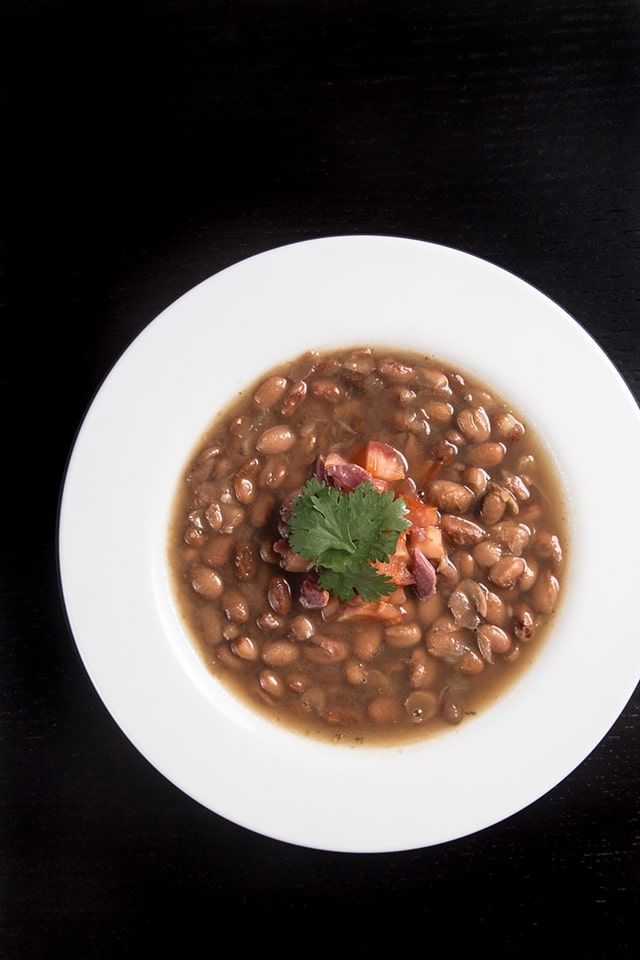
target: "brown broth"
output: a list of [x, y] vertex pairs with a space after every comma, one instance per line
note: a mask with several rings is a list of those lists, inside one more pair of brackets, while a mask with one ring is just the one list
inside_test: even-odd
[[[176, 495], [168, 553], [179, 609], [208, 669], [253, 709], [304, 735], [351, 744], [396, 744], [426, 737], [463, 722], [465, 717], [487, 708], [529, 667], [545, 639], [559, 601], [567, 543], [567, 525], [561, 485], [548, 452], [526, 421], [487, 385], [432, 358], [400, 351], [358, 347], [326, 353], [310, 352], [265, 374], [216, 417], [195, 450]], [[406, 458], [406, 477], [388, 482], [394, 492], [436, 508], [436, 521], [425, 540], [416, 528], [412, 551], [420, 547], [436, 573], [436, 590], [421, 600], [415, 584], [404, 584], [378, 609], [331, 600], [321, 608], [305, 607], [301, 586], [308, 575], [293, 554], [283, 553], [280, 505], [312, 476], [319, 457], [335, 452], [349, 462], [369, 439], [393, 446]]]

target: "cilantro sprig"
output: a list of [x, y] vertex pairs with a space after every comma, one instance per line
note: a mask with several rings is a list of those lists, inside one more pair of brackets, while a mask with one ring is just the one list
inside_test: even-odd
[[395, 497], [392, 491], [378, 492], [370, 482], [362, 483], [349, 493], [320, 482], [315, 476], [309, 480], [293, 500], [287, 525], [289, 543], [294, 551], [309, 561], [318, 571], [320, 586], [342, 600], [351, 600], [357, 595], [364, 600], [376, 601], [392, 593], [396, 586], [391, 578], [379, 572], [373, 564], [388, 561], [396, 549], [399, 535], [410, 526], [405, 500]]

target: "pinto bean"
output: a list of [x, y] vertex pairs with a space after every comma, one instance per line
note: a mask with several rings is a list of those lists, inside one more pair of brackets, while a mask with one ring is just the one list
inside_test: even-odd
[[435, 716], [438, 711], [438, 697], [433, 691], [421, 690], [411, 693], [404, 703], [405, 709], [412, 723], [423, 723]]
[[457, 725], [462, 721], [464, 714], [464, 700], [462, 691], [451, 686], [443, 689], [439, 701], [439, 709], [442, 719], [450, 725]]
[[480, 525], [464, 517], [447, 514], [442, 516], [441, 521], [441, 529], [448, 536], [450, 540], [459, 545], [468, 545], [477, 543], [484, 539], [488, 536], [487, 531]]
[[340, 400], [344, 395], [344, 390], [336, 381], [326, 378], [319, 378], [312, 381], [310, 385], [310, 391], [315, 397], [325, 402], [334, 403]]
[[472, 490], [460, 483], [442, 479], [432, 481], [428, 484], [425, 492], [428, 503], [447, 513], [463, 513], [467, 511], [473, 499], [474, 495]]
[[262, 648], [261, 655], [263, 660], [267, 665], [277, 667], [287, 666], [293, 663], [300, 656], [300, 650], [299, 646], [293, 643], [282, 640], [264, 644]]
[[[412, 420], [409, 429], [410, 435], [418, 437], [421, 442], [423, 442], [430, 436], [431, 428], [427, 418], [419, 411], [417, 416]], [[406, 482], [413, 482], [410, 480]]]
[[457, 662], [457, 667], [460, 673], [464, 675], [475, 675], [483, 671], [485, 662], [482, 657], [472, 649], [466, 648], [462, 653]]
[[324, 708], [327, 696], [325, 688], [315, 685], [307, 685], [301, 698], [301, 704], [304, 710], [310, 713], [317, 713]]
[[514, 555], [522, 555], [529, 544], [531, 537], [531, 529], [526, 524], [509, 520], [505, 520], [493, 526], [490, 533], [491, 538], [508, 552]]
[[347, 727], [362, 723], [364, 719], [364, 712], [362, 708], [356, 704], [340, 703], [329, 703], [317, 712], [319, 716], [327, 725], [334, 727]]
[[342, 367], [341, 360], [338, 356], [320, 356], [318, 361], [316, 364], [313, 372], [320, 377], [330, 377], [338, 374]]
[[302, 615], [298, 615], [291, 620], [289, 624], [289, 636], [293, 639], [298, 641], [307, 640], [313, 636], [315, 629], [313, 622], [309, 617]]
[[344, 667], [344, 671], [347, 682], [352, 685], [358, 685], [366, 683], [368, 678], [368, 669], [365, 663], [356, 659], [349, 659]]
[[539, 569], [539, 565], [535, 558], [529, 557], [525, 559], [525, 569], [519, 581], [520, 590], [526, 591], [530, 590], [533, 586], [537, 578]]
[[461, 656], [465, 649], [464, 639], [466, 635], [464, 631], [458, 627], [453, 617], [444, 616], [437, 620], [425, 634], [426, 650], [433, 656], [453, 663]]
[[240, 439], [245, 439], [249, 437], [253, 429], [253, 423], [250, 417], [246, 416], [239, 416], [232, 421], [229, 427], [229, 432], [231, 435]]
[[501, 496], [499, 491], [495, 489], [491, 489], [485, 495], [482, 500], [479, 510], [479, 515], [483, 522], [489, 525], [495, 524], [503, 518], [506, 508], [506, 500]]
[[238, 505], [227, 503], [221, 503], [222, 521], [221, 532], [227, 534], [231, 533], [244, 521], [244, 510]]
[[450, 396], [452, 392], [448, 377], [445, 372], [422, 364], [416, 364], [416, 376], [419, 383], [438, 395], [446, 396]]
[[220, 488], [218, 483], [210, 480], [206, 480], [194, 486], [194, 501], [197, 506], [204, 507], [218, 499]]
[[259, 648], [252, 638], [246, 635], [241, 635], [232, 642], [231, 647], [232, 651], [239, 657], [244, 660], [251, 661], [257, 660], [259, 656]]
[[513, 616], [513, 629], [516, 640], [528, 642], [534, 636], [536, 628], [536, 618], [534, 612], [530, 606], [525, 602], [521, 602], [514, 605]]
[[238, 673], [244, 670], [246, 666], [246, 662], [244, 661], [234, 653], [229, 644], [225, 643], [220, 643], [215, 649], [215, 660], [219, 662], [222, 666], [233, 672]]
[[525, 561], [522, 557], [512, 556], [504, 556], [491, 567], [488, 574], [489, 580], [498, 587], [506, 589], [513, 589], [525, 570]]
[[241, 634], [241, 629], [239, 624], [230, 622], [225, 622], [222, 630], [224, 638], [228, 641], [235, 641]]
[[254, 394], [254, 401], [256, 405], [264, 409], [271, 409], [277, 402], [281, 398], [289, 383], [288, 379], [283, 376], [272, 376], [263, 381]]
[[521, 476], [506, 471], [502, 471], [502, 484], [518, 501], [523, 502], [527, 501], [530, 497], [530, 491], [527, 485]]
[[274, 549], [273, 541], [269, 536], [260, 542], [259, 549], [259, 555], [264, 562], [270, 564], [276, 564], [279, 562], [280, 556]]
[[242, 477], [255, 478], [261, 466], [261, 459], [253, 456], [247, 458], [241, 463], [236, 472], [236, 476]]
[[438, 564], [437, 569], [437, 581], [447, 589], [453, 589], [461, 578], [460, 574], [454, 562], [450, 556], [446, 554]]
[[428, 653], [425, 647], [418, 647], [412, 651], [409, 666], [409, 673], [410, 685], [412, 689], [420, 689], [434, 685], [440, 671], [440, 666], [439, 661]]
[[535, 526], [539, 522], [543, 515], [543, 508], [541, 504], [536, 502], [529, 502], [520, 509], [519, 516], [521, 522]]
[[375, 697], [367, 704], [367, 714], [370, 720], [376, 724], [386, 726], [400, 722], [403, 716], [404, 708], [402, 703], [397, 697], [383, 694]]
[[533, 608], [539, 613], [544, 614], [551, 614], [555, 609], [558, 602], [560, 590], [559, 581], [551, 569], [547, 568], [541, 572], [529, 594]]
[[508, 664], [514, 663], [518, 661], [521, 655], [521, 651], [522, 649], [519, 643], [514, 642], [511, 647], [509, 651], [503, 655], [502, 659]]
[[428, 598], [419, 602], [416, 607], [416, 617], [423, 626], [429, 626], [444, 612], [443, 601], [440, 592], [436, 591]]
[[306, 674], [295, 671], [286, 674], [285, 679], [286, 686], [295, 694], [304, 694], [311, 686], [311, 681]]
[[195, 565], [190, 572], [190, 582], [193, 589], [198, 593], [207, 599], [216, 599], [222, 594], [224, 587], [222, 579], [217, 572], [208, 566], [200, 565]]
[[489, 475], [486, 470], [479, 467], [467, 467], [462, 475], [462, 482], [473, 491], [476, 496], [481, 496], [486, 491], [489, 480]]
[[261, 488], [278, 489], [287, 477], [287, 466], [281, 459], [273, 458], [268, 458], [258, 478], [258, 482]]
[[443, 401], [432, 400], [427, 402], [424, 406], [425, 413], [427, 414], [428, 419], [440, 424], [447, 423], [452, 419], [454, 412], [453, 404]]
[[318, 351], [311, 350], [295, 360], [288, 371], [289, 378], [294, 381], [298, 379], [306, 379], [315, 371], [320, 359]]
[[563, 550], [558, 536], [546, 530], [543, 530], [536, 533], [533, 543], [533, 547], [537, 555], [544, 559], [551, 559], [552, 561], [554, 572], [558, 573], [562, 570], [563, 564]]
[[[464, 446], [466, 442], [464, 435], [460, 431], [455, 428], [451, 428], [446, 431], [445, 436], [448, 442], [449, 442], [457, 448], [460, 448]], [[461, 472], [464, 468], [464, 464], [459, 463], [455, 463], [451, 465], [454, 470]]]
[[223, 516], [220, 504], [214, 501], [214, 502], [209, 503], [205, 511], [205, 518], [212, 531], [216, 532], [220, 532], [223, 522]]
[[347, 659], [350, 652], [348, 644], [344, 641], [329, 636], [319, 635], [314, 635], [311, 639], [312, 645], [304, 648], [304, 654], [311, 662], [319, 664], [332, 663], [340, 662]]
[[383, 629], [381, 625], [377, 623], [372, 622], [360, 624], [354, 636], [353, 647], [354, 652], [357, 657], [364, 660], [372, 660], [380, 650], [383, 642]]
[[484, 626], [492, 651], [499, 654], [506, 654], [511, 649], [513, 642], [512, 638], [507, 631], [502, 629], [495, 625], [485, 624]]
[[251, 503], [254, 499], [256, 495], [256, 489], [253, 480], [248, 477], [236, 476], [234, 479], [234, 490], [237, 501], [244, 505]]
[[406, 387], [403, 387], [398, 390], [397, 395], [398, 401], [402, 404], [406, 404], [411, 402], [415, 400], [417, 396], [414, 390]]
[[303, 380], [298, 380], [291, 385], [284, 398], [279, 409], [280, 415], [287, 418], [292, 416], [304, 400], [308, 391], [307, 383]]
[[457, 628], [475, 629], [478, 625], [481, 618], [487, 614], [486, 591], [473, 579], [467, 578], [462, 580], [449, 597], [448, 606], [454, 618]]
[[392, 422], [397, 431], [403, 432], [406, 431], [413, 431], [418, 417], [418, 413], [416, 409], [412, 408], [405, 409], [394, 411], [392, 415]]
[[486, 622], [504, 627], [508, 624], [509, 616], [509, 612], [507, 606], [500, 596], [493, 591], [489, 590], [486, 595], [487, 610], [485, 616]]
[[282, 630], [284, 625], [284, 620], [269, 610], [264, 610], [258, 617], [256, 621], [257, 625], [264, 631], [271, 632]]
[[254, 544], [250, 541], [244, 541], [236, 544], [234, 550], [232, 564], [234, 573], [237, 579], [241, 581], [248, 581], [254, 578], [257, 568], [257, 556]]
[[485, 442], [471, 445], [464, 450], [463, 455], [465, 462], [473, 466], [489, 469], [496, 466], [503, 461], [505, 455], [506, 449], [503, 443], [492, 441]]
[[381, 360], [378, 365], [378, 369], [382, 378], [395, 384], [404, 384], [412, 380], [415, 374], [415, 370], [412, 365], [402, 362], [394, 358], [389, 357]]
[[183, 536], [184, 543], [193, 548], [197, 553], [197, 549], [207, 542], [208, 538], [208, 532], [204, 527], [201, 522], [196, 522], [192, 521], [185, 525]]
[[501, 654], [506, 653], [511, 648], [512, 642], [511, 638], [505, 630], [494, 624], [484, 623], [479, 626], [477, 633], [477, 641], [480, 652], [485, 660], [489, 663], [493, 663], [493, 653]]
[[292, 598], [291, 593], [291, 588], [287, 580], [282, 575], [274, 574], [269, 581], [267, 595], [269, 603], [275, 613], [285, 617], [291, 609]]
[[259, 452], [267, 454], [276, 454], [284, 452], [292, 448], [297, 438], [292, 430], [284, 423], [268, 428], [260, 435], [256, 441], [256, 448]]
[[402, 648], [415, 646], [422, 639], [422, 629], [417, 623], [411, 622], [401, 622], [403, 623], [393, 624], [386, 627], [384, 633], [385, 642], [391, 647]]
[[501, 558], [502, 554], [502, 547], [497, 543], [490, 540], [485, 540], [473, 546], [472, 555], [475, 562], [480, 568], [489, 568]]
[[490, 486], [492, 490], [495, 490], [500, 496], [504, 502], [505, 506], [505, 512], [511, 516], [517, 516], [520, 511], [520, 501], [510, 489], [504, 484], [499, 484], [496, 482], [492, 482]]
[[230, 622], [237, 624], [246, 623], [249, 619], [250, 614], [249, 605], [244, 595], [238, 590], [227, 590], [222, 598], [222, 608], [225, 615]]
[[474, 408], [481, 407], [488, 409], [493, 409], [495, 405], [495, 401], [491, 393], [481, 386], [477, 385], [468, 389], [464, 395], [464, 399], [467, 404]]
[[271, 669], [265, 668], [259, 673], [259, 684], [261, 688], [270, 698], [277, 699], [281, 699], [285, 692], [285, 685], [280, 675]]
[[476, 564], [471, 552], [467, 550], [459, 550], [455, 552], [453, 559], [459, 574], [462, 579], [473, 579], [476, 575]]
[[248, 519], [251, 526], [255, 529], [260, 529], [265, 526], [269, 517], [273, 513], [275, 502], [274, 497], [270, 494], [261, 491], [250, 505], [248, 509]]
[[363, 376], [372, 372], [375, 367], [375, 361], [372, 356], [370, 348], [364, 348], [361, 350], [354, 351], [347, 356], [343, 362], [342, 366], [345, 371]]
[[188, 483], [196, 484], [211, 477], [214, 472], [215, 467], [220, 454], [220, 447], [216, 445], [212, 445], [203, 450], [189, 470], [186, 478]]
[[496, 440], [508, 444], [512, 444], [520, 439], [524, 436], [525, 430], [524, 425], [519, 421], [510, 413], [502, 412], [493, 417], [493, 434]]
[[290, 573], [302, 573], [307, 571], [309, 564], [307, 560], [292, 550], [288, 550], [280, 556], [280, 564], [283, 569]]
[[462, 410], [458, 415], [456, 419], [459, 428], [466, 439], [471, 442], [476, 443], [483, 443], [489, 440], [491, 433], [491, 423], [488, 415], [483, 406], [476, 407], [468, 407]]
[[207, 565], [216, 568], [222, 567], [227, 561], [233, 548], [234, 540], [232, 536], [223, 534], [212, 537], [201, 551], [201, 558]]
[[313, 433], [308, 433], [300, 438], [297, 444], [294, 456], [297, 455], [305, 463], [309, 463], [315, 460], [317, 451], [317, 438]]

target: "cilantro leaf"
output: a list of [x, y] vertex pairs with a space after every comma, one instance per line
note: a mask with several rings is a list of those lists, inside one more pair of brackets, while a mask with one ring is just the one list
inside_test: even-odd
[[395, 498], [393, 491], [379, 492], [369, 482], [361, 484], [350, 492], [345, 492], [312, 478], [303, 487], [299, 496], [294, 498], [287, 524], [289, 541], [293, 550], [302, 556], [318, 569], [322, 587], [341, 599], [351, 599], [356, 592], [362, 599], [376, 600], [393, 592], [395, 588], [392, 580], [378, 572], [373, 565], [376, 561], [387, 562], [396, 548], [399, 535], [411, 524], [405, 516], [407, 509], [403, 498]]
[[347, 575], [326, 569], [321, 570], [319, 574], [319, 583], [322, 588], [327, 590], [339, 599], [345, 601], [359, 597], [363, 600], [376, 601], [393, 593], [397, 586], [390, 577], [378, 573], [373, 565], [369, 564], [359, 570], [347, 571]]

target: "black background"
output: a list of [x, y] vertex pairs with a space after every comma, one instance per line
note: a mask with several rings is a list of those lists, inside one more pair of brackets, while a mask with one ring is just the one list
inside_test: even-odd
[[[131, 958], [174, 947], [183, 955], [226, 949], [375, 955], [389, 949], [458, 955], [481, 948], [501, 957], [540, 957], [567, 944], [584, 957], [636, 956], [640, 865], [640, 702], [637, 691], [608, 735], [576, 771], [543, 798], [497, 826], [441, 846], [395, 854], [351, 855], [312, 851], [254, 835], [197, 805], [156, 772], [127, 741], [97, 697], [76, 654], [59, 595], [56, 561], [56, 514], [66, 460], [85, 410], [112, 364], [159, 311], [200, 280], [246, 256], [292, 241], [335, 234], [396, 234], [457, 247], [499, 264], [537, 286], [574, 316], [608, 353], [638, 400], [640, 396], [640, 329], [639, 308], [640, 4], [624, 0], [472, 3], [363, 0], [284, 0], [60, 2], [4, 0], [0, 10], [0, 63], [4, 168], [2, 212], [3, 408], [2, 669], [2, 957]], [[634, 500], [607, 502], [606, 488], [616, 465], [606, 437], [594, 437], [593, 467], [603, 475], [603, 504], [622, 519]], [[603, 636], [603, 662], [616, 640]], [[631, 610], [629, 628], [638, 635], [637, 613]]]

